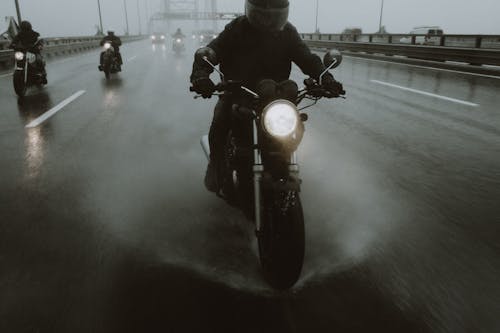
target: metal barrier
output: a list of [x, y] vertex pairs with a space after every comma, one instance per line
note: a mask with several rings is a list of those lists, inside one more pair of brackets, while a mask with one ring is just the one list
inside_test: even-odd
[[[42, 53], [44, 56], [49, 57], [64, 55], [91, 50], [100, 47], [100, 42], [103, 37], [93, 36], [86, 36], [84, 37], [72, 37], [50, 38], [44, 38], [45, 43], [43, 52]], [[0, 41], [0, 63], [7, 64], [11, 63], [13, 60], [13, 50], [7, 49], [11, 42], [7, 41]], [[148, 37], [142, 36], [123, 36], [121, 38], [124, 43], [140, 40]]]
[[466, 48], [485, 49], [500, 49], [500, 35], [443, 35], [439, 36], [419, 35], [397, 34], [318, 34], [311, 33], [302, 35], [303, 40], [325, 41], [348, 42], [354, 42], [380, 44], [417, 45]]
[[458, 62], [477, 66], [482, 65], [500, 66], [500, 50], [493, 50], [473, 49], [429, 46], [403, 45], [345, 42], [317, 41], [305, 40], [309, 46], [317, 48], [336, 48], [342, 51], [348, 51], [369, 54], [376, 54], [388, 56], [402, 56], [417, 59], [443, 62], [448, 61]]

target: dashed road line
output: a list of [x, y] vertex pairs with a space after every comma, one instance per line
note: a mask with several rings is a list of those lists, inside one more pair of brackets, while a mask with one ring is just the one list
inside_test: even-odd
[[83, 90], [81, 90], [66, 99], [50, 110], [46, 112], [25, 126], [27, 128], [33, 128], [38, 126], [47, 120], [58, 112], [66, 106], [87, 92]]
[[358, 57], [354, 56], [344, 55], [344, 57], [354, 59], [359, 59], [367, 61], [385, 63], [395, 65], [404, 66], [422, 69], [447, 72], [461, 74], [481, 77], [495, 79], [500, 79], [500, 76], [490, 75], [464, 71], [433, 67], [429, 66], [418, 65], [403, 63], [377, 59], [373, 59]]
[[390, 87], [406, 91], [412, 92], [418, 94], [427, 96], [460, 104], [473, 107], [479, 107], [479, 104], [474, 103], [457, 99], [445, 96], [435, 94], [419, 90], [393, 84], [377, 80], [369, 80], [373, 83]]

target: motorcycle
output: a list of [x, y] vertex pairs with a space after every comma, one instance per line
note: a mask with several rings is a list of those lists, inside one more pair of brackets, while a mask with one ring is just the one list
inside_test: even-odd
[[99, 70], [104, 72], [106, 79], [110, 79], [111, 74], [117, 73], [121, 71], [121, 68], [118, 57], [116, 56], [114, 48], [110, 42], [105, 42], [103, 46], [104, 50], [101, 54], [102, 59], [102, 65], [99, 66]]
[[[304, 80], [305, 87], [300, 90], [295, 82], [290, 80], [280, 83], [270, 80], [264, 80], [259, 83], [255, 92], [243, 86], [241, 82], [225, 80], [224, 75], [216, 66], [217, 60], [214, 51], [209, 48], [203, 48], [196, 52], [196, 61], [204, 61], [220, 74], [222, 82], [215, 86], [213, 95], [227, 95], [246, 96], [243, 103], [232, 105], [232, 115], [231, 127], [225, 144], [223, 160], [219, 162], [219, 172], [222, 191], [218, 195], [231, 205], [240, 208], [250, 219], [254, 220], [259, 251], [259, 257], [265, 278], [272, 287], [281, 290], [289, 289], [297, 282], [302, 270], [305, 248], [305, 231], [303, 210], [300, 197], [301, 180], [299, 176], [299, 165], [296, 151], [300, 144], [304, 134], [304, 125], [309, 116], [301, 111], [314, 105], [322, 98], [335, 98], [345, 94], [335, 95], [322, 86], [322, 79], [328, 71], [340, 65], [342, 58], [340, 51], [332, 50], [325, 54], [323, 61], [326, 68], [317, 81], [311, 78]], [[210, 152], [208, 136], [204, 136], [200, 142], [208, 159]], [[299, 109], [299, 104], [306, 99], [313, 102]]]
[[[39, 39], [31, 49], [16, 46], [14, 49], [15, 69], [13, 76], [13, 84], [16, 94], [20, 97], [25, 96], [27, 89], [32, 86], [38, 86], [40, 87], [47, 84], [46, 74], [44, 70], [45, 65], [39, 54], [43, 48], [43, 40]], [[36, 52], [30, 52], [35, 48]]]
[[182, 38], [174, 38], [172, 46], [173, 50], [176, 54], [179, 54], [185, 51], [185, 47], [184, 42]]

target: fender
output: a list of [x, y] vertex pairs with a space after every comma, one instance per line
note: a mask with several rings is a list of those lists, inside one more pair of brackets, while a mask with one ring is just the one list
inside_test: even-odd
[[276, 194], [289, 191], [300, 192], [301, 190], [301, 186], [302, 180], [295, 175], [291, 174], [285, 179], [273, 179], [270, 173], [264, 171], [261, 183], [262, 181], [262, 187], [264, 191], [269, 191]]

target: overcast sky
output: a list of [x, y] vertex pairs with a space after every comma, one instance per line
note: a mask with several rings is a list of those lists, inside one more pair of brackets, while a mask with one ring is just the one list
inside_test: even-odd
[[[500, 34], [500, 0], [478, 0], [474, 1], [452, 0], [385, 0], [385, 5], [383, 23], [389, 32], [402, 33], [410, 31], [412, 27], [420, 25], [440, 25], [446, 33], [469, 34]], [[38, 31], [44, 36], [90, 35], [95, 33], [95, 26], [98, 22], [97, 0], [19, 0], [23, 18], [30, 20]], [[347, 27], [361, 27], [364, 32], [374, 32], [378, 29], [381, 0], [320, 0], [319, 27], [322, 32], [338, 33]], [[316, 0], [291, 0], [290, 20], [302, 32], [313, 32], [315, 27]], [[112, 29], [121, 35], [125, 30], [123, 0], [101, 0], [104, 30]], [[146, 16], [161, 9], [161, 0], [125, 0], [128, 8], [130, 32], [135, 34], [138, 30], [137, 6], [138, 2], [143, 26], [142, 31], [146, 29]], [[244, 0], [218, 0], [219, 11], [243, 11]], [[15, 0], [0, 0], [0, 17], [15, 16]], [[172, 26], [182, 26], [186, 29], [191, 29], [187, 22], [176, 22]], [[218, 25], [223, 28], [224, 23]]]

